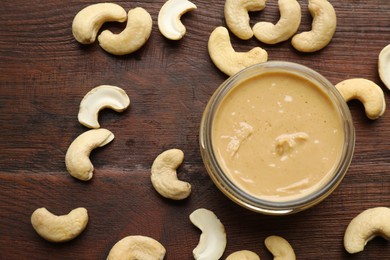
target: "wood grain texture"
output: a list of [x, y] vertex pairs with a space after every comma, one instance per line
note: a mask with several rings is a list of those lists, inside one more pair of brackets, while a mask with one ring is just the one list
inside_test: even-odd
[[[76, 13], [84, 7], [97, 1], [77, 0], [64, 1], [54, 0], [2, 0], [0, 12], [0, 259], [104, 259], [113, 245], [127, 235], [148, 235], [160, 241], [167, 249], [166, 259], [192, 259], [192, 249], [197, 245], [200, 231], [189, 222], [188, 215], [200, 206], [213, 210], [225, 225], [228, 237], [228, 244], [223, 258], [237, 250], [247, 249], [258, 253], [262, 259], [273, 259], [262, 243], [266, 237], [274, 234], [283, 236], [292, 244], [298, 259], [388, 259], [390, 255], [390, 243], [378, 237], [367, 245], [365, 252], [351, 256], [343, 249], [343, 237], [345, 229], [351, 219], [362, 210], [377, 206], [390, 206], [390, 112], [376, 121], [367, 120], [360, 102], [349, 102], [356, 130], [356, 146], [354, 158], [345, 179], [334, 193], [316, 207], [292, 216], [280, 217], [265, 216], [248, 211], [236, 205], [219, 192], [208, 177], [200, 155], [198, 140], [199, 125], [203, 110], [213, 92], [227, 77], [212, 64], [207, 52], [207, 37], [216, 26], [225, 25], [223, 14], [224, 1], [193, 0], [198, 9], [184, 15], [182, 19], [188, 31], [182, 40], [175, 42], [164, 39], [157, 29], [157, 17], [164, 0], [128, 1], [115, 1], [127, 10], [139, 6], [149, 11], [153, 19], [152, 35], [146, 45], [135, 53], [122, 57], [115, 57], [104, 52], [97, 43], [83, 47], [74, 40], [71, 30], [71, 23]], [[254, 39], [243, 41], [232, 36], [232, 43], [237, 50], [244, 51], [259, 45], [268, 51], [270, 60], [286, 60], [300, 63], [315, 69], [335, 84], [347, 78], [362, 77], [375, 81], [385, 90], [385, 97], [389, 100], [389, 92], [381, 82], [377, 72], [377, 57], [381, 49], [390, 43], [390, 2], [386, 0], [330, 0], [337, 12], [338, 24], [336, 33], [330, 45], [317, 53], [303, 54], [294, 50], [288, 41], [273, 46], [265, 45]], [[87, 129], [77, 122], [78, 106], [83, 96], [92, 88], [102, 84], [111, 84], [124, 88], [131, 100], [131, 107], [122, 114], [107, 110], [100, 112], [100, 124], [116, 134], [116, 139], [104, 148], [94, 150], [91, 156], [96, 169], [93, 179], [86, 183], [74, 179], [67, 173], [64, 162], [66, 150], [74, 138]], [[80, 205], [89, 210], [90, 221], [85, 232], [71, 242], [60, 244], [47, 243], [35, 233], [30, 223], [30, 215], [37, 207], [45, 207], [57, 214], [65, 214]], [[156, 156], [164, 150], [176, 147], [185, 152], [184, 164], [179, 168], [179, 178], [190, 182], [194, 190], [186, 201], [173, 202], [160, 197], [153, 189], [150, 182], [150, 166]], [[277, 0], [269, 0], [265, 11], [251, 14], [252, 23], [262, 20], [276, 22], [279, 16]], [[299, 0], [303, 15], [300, 31], [309, 30], [311, 22], [306, 1]], [[119, 31], [123, 26], [110, 22], [103, 27]]]

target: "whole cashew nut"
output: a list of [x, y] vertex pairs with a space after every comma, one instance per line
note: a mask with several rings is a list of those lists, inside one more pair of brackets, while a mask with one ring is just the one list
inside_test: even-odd
[[381, 236], [390, 241], [390, 208], [384, 207], [377, 207], [375, 208], [371, 208], [364, 211], [357, 215], [349, 224], [345, 232], [344, 239], [344, 246], [347, 252], [352, 254], [357, 253], [363, 251], [366, 244], [372, 239], [376, 236]]
[[252, 38], [253, 34], [250, 24], [250, 19], [248, 11], [260, 11], [264, 9], [266, 4], [267, 0], [226, 0], [224, 8], [224, 13], [225, 19], [227, 26], [233, 34], [234, 34], [239, 38], [245, 40]]
[[34, 211], [31, 217], [31, 223], [36, 232], [43, 238], [51, 242], [65, 242], [73, 239], [79, 235], [85, 228], [88, 222], [88, 214], [86, 209], [81, 207], [73, 210], [66, 215], [57, 216], [48, 211], [46, 208], [39, 208]]
[[273, 254], [274, 258], [274, 260], [295, 260], [296, 258], [295, 253], [289, 242], [283, 238], [279, 236], [270, 236], [265, 239], [265, 245], [269, 251]]
[[122, 239], [115, 244], [110, 251], [108, 255], [107, 260], [113, 260], [130, 259], [139, 260], [143, 259], [158, 260], [162, 260], [166, 253], [166, 249], [159, 242], [152, 238], [145, 236], [135, 235], [137, 236], [128, 236]]
[[336, 30], [337, 20], [336, 13], [332, 5], [326, 0], [309, 0], [308, 8], [313, 18], [312, 27], [311, 31], [303, 32], [296, 35], [292, 38], [292, 44], [295, 49], [302, 52], [314, 52], [319, 50], [323, 48], [329, 44], [332, 39], [334, 34]]
[[106, 85], [102, 85], [92, 89], [85, 95], [80, 104], [78, 116], [78, 121], [83, 125], [90, 128], [99, 128], [98, 115], [99, 111], [105, 108], [110, 108], [118, 112], [124, 111], [130, 104], [130, 100], [128, 96], [124, 90], [120, 88], [115, 86]]
[[101, 147], [111, 142], [114, 138], [114, 134], [106, 129], [101, 128], [99, 129], [93, 129], [86, 132], [80, 135], [72, 142], [67, 151], [65, 158], [66, 167], [69, 173], [74, 177], [80, 180], [86, 181], [92, 179], [94, 167], [89, 158], [89, 156], [92, 150], [98, 147]]
[[224, 252], [226, 247], [227, 241], [225, 229], [222, 223], [212, 211], [202, 208], [200, 208], [191, 213], [189, 217], [191, 222], [202, 231], [198, 244], [193, 251], [194, 258], [198, 260], [215, 260], [220, 259]]
[[208, 50], [210, 57], [215, 65], [223, 72], [229, 76], [230, 76], [245, 68], [255, 64], [264, 62], [268, 60], [268, 55], [266, 51], [260, 47], [256, 47], [247, 52], [235, 52], [231, 44], [228, 30], [224, 27], [221, 26], [214, 29], [209, 38], [208, 45]]
[[299, 26], [301, 22], [301, 8], [299, 3], [295, 0], [279, 0], [278, 3], [280, 11], [280, 19], [275, 25], [269, 22], [262, 22], [256, 23], [253, 29], [254, 36], [259, 40], [265, 43], [270, 44], [275, 44], [280, 42], [285, 41], [292, 37], [298, 30]]
[[72, 27], [72, 32], [74, 36], [77, 41], [83, 44], [90, 44], [94, 42], [97, 34], [99, 30], [103, 23], [108, 22], [122, 22], [126, 21], [127, 17], [126, 11], [122, 7], [117, 4], [111, 3], [98, 3], [86, 7], [77, 13], [73, 20]]
[[247, 250], [240, 250], [242, 251], [237, 251], [229, 255], [226, 259], [227, 260], [260, 260], [260, 257], [255, 253], [251, 251]]
[[390, 88], [390, 44], [389, 44], [381, 50], [381, 51], [378, 58], [378, 69], [379, 75], [382, 81], [389, 90]]
[[183, 14], [189, 11], [196, 9], [196, 5], [191, 2], [187, 0], [167, 0], [160, 10], [158, 16], [158, 27], [162, 35], [169, 39], [174, 40], [180, 40], [184, 36], [186, 32], [186, 28], [183, 24], [180, 19]]
[[158, 193], [164, 197], [175, 200], [181, 200], [186, 198], [190, 195], [191, 191], [191, 186], [189, 183], [179, 180], [178, 181], [176, 170], [182, 162], [184, 158], [184, 154], [181, 150], [177, 149], [171, 149], [164, 152], [157, 156], [152, 165], [151, 170], [151, 181], [153, 186]]
[[140, 7], [132, 9], [128, 12], [128, 19], [126, 27], [121, 33], [115, 34], [108, 30], [103, 31], [98, 38], [99, 43], [102, 48], [109, 53], [116, 55], [124, 55], [129, 54], [136, 51], [140, 48], [146, 43], [150, 36], [152, 28], [152, 19], [149, 13], [144, 9]]
[[344, 98], [346, 102], [352, 99], [357, 99], [364, 104], [366, 114], [368, 118], [373, 120], [378, 118], [384, 114], [386, 108], [386, 104], [383, 91], [378, 85], [371, 81], [363, 78], [354, 78], [345, 80], [339, 83], [335, 86]]

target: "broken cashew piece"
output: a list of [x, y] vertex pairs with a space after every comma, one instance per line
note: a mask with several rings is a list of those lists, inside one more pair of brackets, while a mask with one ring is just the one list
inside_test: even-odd
[[371, 81], [363, 78], [354, 78], [345, 80], [339, 83], [335, 86], [344, 98], [346, 102], [353, 99], [357, 99], [362, 102], [365, 108], [365, 112], [368, 118], [374, 120], [378, 118], [384, 114], [386, 108], [386, 104], [383, 91], [378, 85]]
[[57, 216], [48, 211], [46, 208], [39, 208], [34, 211], [31, 217], [31, 223], [36, 232], [43, 238], [51, 242], [65, 242], [73, 239], [79, 235], [85, 228], [88, 222], [88, 214], [86, 209], [81, 207], [73, 210], [66, 215]]
[[108, 30], [103, 31], [98, 38], [99, 43], [102, 48], [109, 53], [116, 55], [124, 55], [129, 54], [136, 51], [142, 47], [146, 43], [150, 36], [152, 29], [152, 19], [149, 13], [144, 9], [140, 7], [132, 9], [128, 12], [128, 19], [126, 27], [121, 33], [115, 34]]
[[98, 3], [86, 7], [77, 13], [73, 20], [72, 25], [72, 32], [75, 38], [79, 43], [84, 44], [89, 44], [93, 43], [96, 39], [97, 34], [103, 23], [108, 22], [122, 22], [126, 21], [127, 17], [126, 11], [122, 7], [117, 4], [111, 3]]
[[274, 260], [295, 260], [296, 258], [295, 253], [289, 242], [283, 238], [279, 236], [270, 236], [265, 239], [265, 245], [269, 251], [273, 254], [274, 258]]
[[193, 255], [195, 259], [200, 260], [215, 260], [220, 259], [224, 252], [226, 247], [227, 241], [225, 229], [222, 223], [212, 211], [202, 208], [200, 208], [191, 213], [189, 217], [191, 222], [202, 231], [198, 244], [193, 251]]
[[184, 157], [184, 153], [178, 149], [171, 149], [164, 152], [157, 156], [152, 165], [151, 170], [151, 181], [153, 186], [158, 193], [164, 197], [175, 200], [181, 200], [186, 198], [190, 195], [191, 191], [191, 185], [187, 182], [182, 181], [177, 178], [176, 170], [180, 165], [183, 161]]
[[262, 22], [256, 23], [253, 29], [254, 36], [259, 40], [265, 43], [270, 44], [275, 44], [280, 42], [285, 41], [292, 37], [298, 30], [299, 26], [301, 22], [301, 8], [299, 3], [295, 0], [279, 0], [278, 2], [280, 13], [280, 17], [279, 21], [275, 24], [268, 22]]
[[136, 235], [134, 236], [128, 236], [122, 239], [115, 244], [110, 251], [107, 260], [133, 259], [141, 260], [142, 259], [158, 260], [162, 260], [166, 253], [166, 249], [159, 242], [152, 238], [145, 236]]
[[92, 89], [85, 95], [80, 104], [78, 115], [78, 121], [83, 125], [90, 128], [99, 128], [98, 115], [99, 111], [105, 108], [110, 108], [118, 112], [124, 111], [130, 104], [130, 100], [128, 96], [124, 90], [118, 87], [109, 85], [102, 85]]
[[224, 14], [226, 23], [231, 32], [239, 38], [243, 40], [247, 40], [253, 37], [253, 33], [252, 29], [250, 25], [250, 19], [248, 11], [260, 11], [264, 9], [266, 4], [267, 0], [226, 0], [224, 8]]
[[349, 224], [345, 232], [344, 239], [344, 246], [347, 252], [351, 254], [357, 253], [363, 251], [366, 244], [372, 239], [376, 236], [381, 236], [386, 239], [390, 241], [390, 208], [384, 207], [378, 207], [374, 208], [371, 208], [364, 211], [357, 215]]
[[235, 52], [231, 44], [228, 30], [224, 27], [220, 26], [215, 29], [214, 30], [209, 37], [208, 46], [209, 55], [216, 67], [229, 76], [230, 76], [249, 66], [267, 61], [268, 55], [266, 51], [260, 47], [256, 47], [247, 52]]
[[379, 75], [382, 81], [389, 90], [390, 88], [390, 44], [388, 45], [382, 49], [379, 55], [378, 64], [378, 69]]
[[162, 35], [169, 39], [174, 40], [180, 40], [184, 36], [186, 32], [186, 28], [183, 24], [180, 19], [183, 14], [197, 8], [195, 4], [187, 0], [168, 0], [162, 7], [159, 12], [158, 17], [158, 27]]
[[247, 250], [239, 250], [241, 251], [237, 251], [229, 255], [226, 259], [227, 260], [260, 260], [260, 257], [255, 253], [251, 251]]
[[309, 0], [308, 8], [313, 18], [312, 27], [311, 31], [303, 32], [296, 35], [292, 38], [292, 44], [295, 49], [302, 52], [314, 52], [319, 50], [323, 48], [329, 44], [332, 39], [334, 34], [336, 30], [337, 20], [336, 13], [332, 5], [326, 0]]
[[66, 167], [69, 173], [74, 177], [80, 180], [87, 181], [92, 178], [93, 174], [94, 167], [89, 158], [89, 156], [92, 150], [98, 147], [101, 147], [111, 142], [114, 138], [114, 134], [106, 129], [101, 128], [99, 129], [93, 129], [85, 132], [80, 135], [72, 142], [67, 151], [65, 158]]

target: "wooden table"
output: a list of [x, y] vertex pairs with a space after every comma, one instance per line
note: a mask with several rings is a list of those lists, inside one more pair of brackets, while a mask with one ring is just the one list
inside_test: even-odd
[[[390, 245], [385, 239], [377, 238], [368, 243], [364, 252], [351, 256], [343, 248], [343, 234], [350, 220], [366, 208], [390, 205], [390, 112], [374, 122], [366, 118], [363, 106], [357, 100], [349, 103], [356, 129], [356, 146], [353, 161], [345, 178], [336, 191], [324, 201], [313, 208], [294, 215], [280, 217], [261, 215], [242, 208], [225, 197], [211, 181], [202, 162], [198, 142], [198, 133], [202, 113], [212, 93], [227, 77], [214, 66], [209, 57], [207, 49], [208, 36], [215, 27], [226, 24], [223, 16], [224, 1], [193, 1], [199, 8], [181, 17], [188, 31], [183, 39], [176, 42], [165, 39], [159, 32], [156, 18], [164, 0], [132, 1], [116, 1], [127, 10], [139, 6], [148, 10], [154, 20], [152, 34], [146, 45], [133, 54], [121, 57], [111, 55], [102, 50], [97, 43], [87, 46], [80, 45], [72, 36], [71, 25], [76, 12], [95, 1], [23, 0], [2, 0], [0, 11], [0, 259], [104, 259], [113, 245], [124, 236], [143, 235], [153, 237], [162, 243], [167, 251], [165, 259], [193, 259], [192, 251], [198, 243], [200, 232], [188, 219], [190, 212], [202, 207], [212, 210], [221, 220], [227, 231], [228, 242], [223, 259], [235, 251], [245, 249], [258, 253], [262, 259], [273, 259], [263, 244], [268, 235], [280, 235], [287, 239], [295, 250], [298, 259], [390, 259]], [[246, 41], [231, 37], [235, 50], [246, 51], [257, 45], [268, 50], [269, 60], [285, 60], [304, 64], [318, 71], [335, 84], [347, 78], [364, 77], [380, 85], [389, 99], [389, 92], [379, 78], [377, 70], [377, 57], [382, 48], [390, 43], [390, 1], [332, 0], [338, 16], [337, 31], [330, 45], [317, 53], [303, 54], [294, 50], [289, 41], [270, 46], [253, 39]], [[94, 178], [87, 183], [71, 178], [66, 169], [64, 159], [69, 143], [88, 129], [77, 122], [77, 115], [80, 101], [91, 88], [103, 84], [115, 85], [125, 89], [131, 100], [131, 107], [122, 113], [105, 110], [100, 113], [100, 124], [115, 133], [116, 139], [107, 146], [93, 151], [91, 158], [95, 166]], [[53, 244], [39, 237], [30, 225], [30, 215], [38, 207], [45, 207], [57, 215], [65, 214], [77, 207], [87, 207], [90, 219], [86, 230], [75, 240], [61, 244]], [[178, 170], [179, 178], [192, 183], [192, 194], [187, 200], [175, 202], [162, 198], [153, 188], [150, 181], [150, 168], [155, 156], [169, 148], [181, 148], [185, 154], [184, 162]], [[276, 22], [279, 16], [277, 0], [269, 0], [265, 11], [251, 14], [251, 22], [264, 20]], [[306, 1], [299, 0], [303, 16], [300, 31], [309, 30], [311, 23]], [[103, 26], [119, 33], [123, 26], [111, 22]]]

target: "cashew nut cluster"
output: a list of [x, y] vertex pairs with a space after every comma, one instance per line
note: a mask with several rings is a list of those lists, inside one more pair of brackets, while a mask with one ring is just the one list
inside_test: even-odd
[[89, 158], [89, 156], [92, 150], [98, 147], [101, 147], [111, 142], [114, 138], [114, 134], [106, 129], [101, 128], [99, 129], [93, 129], [85, 132], [80, 135], [72, 142], [67, 151], [65, 158], [66, 167], [69, 173], [74, 177], [80, 180], [87, 181], [91, 179], [93, 175], [94, 166], [93, 165]]
[[151, 181], [153, 186], [158, 193], [164, 197], [175, 200], [181, 200], [186, 198], [190, 195], [191, 191], [191, 185], [187, 182], [182, 181], [177, 178], [176, 170], [180, 165], [184, 158], [184, 154], [181, 150], [177, 149], [172, 149], [165, 151], [156, 157], [154, 161], [151, 168]]
[[80, 207], [73, 210], [66, 215], [57, 216], [48, 211], [46, 208], [39, 208], [34, 211], [31, 217], [31, 223], [36, 232], [43, 238], [51, 242], [65, 242], [73, 239], [79, 235], [86, 227], [88, 222], [88, 214], [85, 208]]
[[136, 235], [132, 236], [128, 236], [122, 239], [115, 244], [110, 251], [107, 260], [122, 260], [120, 259], [141, 260], [143, 259], [148, 260], [162, 260], [166, 254], [166, 250], [163, 245], [156, 240], [152, 238], [145, 236]]
[[382, 81], [389, 90], [390, 88], [390, 44], [389, 44], [381, 50], [381, 51], [378, 58], [378, 69], [379, 75]]
[[186, 28], [183, 24], [180, 19], [183, 14], [197, 8], [195, 4], [187, 0], [167, 0], [160, 10], [158, 16], [158, 27], [162, 35], [169, 39], [174, 40], [180, 40], [184, 36], [186, 32]]
[[124, 111], [130, 104], [130, 100], [128, 96], [124, 90], [118, 87], [109, 85], [102, 85], [92, 89], [85, 95], [80, 104], [78, 116], [78, 121], [83, 125], [90, 128], [99, 128], [98, 115], [99, 111], [105, 108], [110, 108], [118, 112]]
[[228, 30], [224, 27], [221, 26], [214, 29], [209, 38], [208, 45], [208, 49], [210, 57], [215, 65], [223, 72], [229, 76], [234, 74], [243, 69], [255, 64], [265, 62], [268, 60], [268, 55], [266, 51], [260, 47], [256, 47], [247, 52], [235, 52], [231, 44]]
[[344, 239], [344, 246], [347, 252], [351, 254], [357, 253], [363, 251], [366, 244], [372, 239], [376, 236], [381, 236], [386, 239], [390, 241], [390, 208], [384, 207], [376, 207], [365, 210], [352, 219], [347, 228], [345, 232]]
[[224, 252], [226, 247], [227, 241], [225, 229], [223, 225], [216, 215], [211, 211], [207, 209], [201, 208], [191, 213], [189, 217], [191, 222], [202, 231], [198, 244], [193, 251], [193, 255], [195, 259], [200, 260], [205, 260], [220, 259]]
[[345, 80], [335, 85], [335, 86], [341, 94], [347, 103], [350, 99], [357, 99], [362, 102], [365, 108], [365, 112], [368, 118], [374, 120], [378, 118], [384, 114], [386, 108], [386, 104], [384, 94], [382, 89], [378, 85], [371, 81], [367, 79], [361, 78], [354, 78]]
[[231, 253], [226, 259], [227, 260], [260, 260], [260, 257], [255, 253], [251, 251], [247, 250], [242, 250]]
[[264, 242], [268, 250], [273, 254], [274, 258], [274, 260], [295, 260], [296, 258], [295, 253], [293, 249], [288, 241], [282, 237], [273, 235], [266, 238]]

